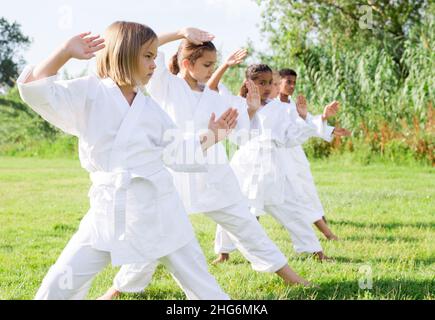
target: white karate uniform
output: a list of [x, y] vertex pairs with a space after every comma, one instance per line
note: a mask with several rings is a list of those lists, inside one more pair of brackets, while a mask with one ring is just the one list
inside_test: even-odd
[[[325, 213], [316, 189], [313, 177], [311, 173], [310, 164], [302, 146], [299, 145], [292, 148], [288, 148], [288, 159], [290, 159], [295, 166], [297, 179], [294, 182], [299, 184], [303, 193], [307, 200], [309, 207], [305, 209], [306, 216], [309, 216], [312, 223], [320, 220], [324, 217]], [[319, 137], [328, 142], [331, 142], [333, 138], [333, 133], [334, 127], [327, 125], [323, 133]], [[297, 111], [295, 102], [290, 98], [288, 103], [283, 104], [287, 107], [287, 111], [294, 117], [297, 116]], [[309, 117], [314, 117], [310, 114], [308, 114]]]
[[[94, 276], [110, 262], [114, 265], [139, 262], [144, 263], [163, 259], [172, 272], [191, 266], [192, 277], [184, 275], [179, 280], [187, 296], [228, 299], [208, 272], [206, 263], [195, 238], [193, 229], [174, 186], [172, 177], [165, 165], [175, 170], [206, 171], [198, 136], [193, 135], [189, 138], [183, 135], [177, 138], [175, 124], [152, 99], [138, 92], [130, 107], [118, 86], [109, 78], [102, 80], [94, 75], [67, 81], [57, 81], [55, 76], [24, 84], [33, 68], [29, 67], [23, 71], [17, 82], [22, 99], [46, 120], [67, 133], [77, 136], [79, 140], [79, 156], [82, 167], [89, 172], [92, 183], [89, 193], [90, 209], [81, 222], [77, 231], [45, 278], [35, 299], [74, 299], [84, 298]], [[196, 157], [190, 163], [182, 161], [185, 151], [193, 149]]]
[[[297, 253], [322, 251], [320, 243], [312, 227], [312, 215], [307, 215], [307, 211], [311, 212], [311, 203], [305, 192], [305, 185], [301, 184], [298, 174], [298, 165], [293, 157], [293, 149], [299, 146], [309, 138], [326, 136], [331, 129], [320, 116], [316, 117], [308, 116], [306, 121], [302, 120], [297, 114], [289, 112], [286, 105], [277, 100], [273, 100], [257, 112], [264, 135], [261, 139], [254, 139], [237, 151], [231, 162], [232, 167], [238, 178], [242, 191], [247, 197], [250, 203], [252, 213], [258, 216], [268, 212], [287, 229], [292, 239], [294, 248]], [[219, 225], [216, 230], [215, 251], [221, 253], [228, 253], [236, 249], [231, 243], [230, 239]]]
[[[223, 144], [219, 143], [207, 151], [208, 173], [185, 173], [173, 172], [175, 184], [189, 213], [203, 213], [222, 226], [228, 233], [232, 241], [246, 259], [250, 262], [253, 269], [262, 272], [275, 272], [287, 265], [287, 259], [269, 238], [254, 216], [250, 214], [248, 204], [240, 189], [238, 182], [231, 168]], [[207, 128], [210, 117], [214, 111], [217, 118], [230, 107], [237, 108], [239, 112], [238, 124], [232, 140], [237, 143], [242, 142], [237, 138], [241, 132], [248, 133], [251, 128], [251, 122], [248, 115], [246, 101], [229, 96], [225, 97], [206, 87], [203, 92], [192, 91], [186, 81], [180, 77], [171, 74], [165, 65], [164, 56], [160, 51], [156, 61], [157, 67], [152, 78], [147, 86], [147, 90], [178, 126], [188, 132]], [[155, 266], [133, 264], [122, 267], [114, 280], [114, 285], [119, 291], [130, 292], [142, 291], [149, 282], [134, 283], [134, 279], [142, 279], [142, 275], [153, 271]]]

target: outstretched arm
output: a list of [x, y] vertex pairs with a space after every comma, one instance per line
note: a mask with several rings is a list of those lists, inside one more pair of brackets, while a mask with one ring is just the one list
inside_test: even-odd
[[34, 68], [32, 73], [25, 79], [23, 83], [27, 83], [56, 75], [58, 72], [70, 59], [75, 58], [81, 60], [88, 60], [94, 57], [96, 52], [104, 48], [104, 40], [98, 35], [92, 37], [90, 31], [76, 36], [70, 39], [56, 50], [52, 55]]

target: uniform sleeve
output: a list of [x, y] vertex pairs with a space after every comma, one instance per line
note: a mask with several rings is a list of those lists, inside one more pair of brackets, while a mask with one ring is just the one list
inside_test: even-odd
[[271, 140], [279, 147], [292, 147], [300, 145], [307, 141], [308, 139], [317, 135], [317, 127], [312, 122], [306, 121], [299, 117], [295, 118], [290, 115], [286, 110], [275, 105], [273, 106], [266, 106], [269, 110], [264, 110], [259, 117], [260, 123], [262, 130], [262, 139]]
[[224, 96], [229, 96], [233, 94], [230, 91], [224, 84], [220, 83], [218, 85], [218, 90], [220, 94]]
[[206, 160], [201, 146], [199, 134], [193, 133], [186, 133], [179, 129], [168, 115], [161, 109], [160, 109], [162, 116], [163, 128], [161, 145], [163, 148], [163, 160], [166, 166], [175, 171], [180, 172], [207, 172]]
[[18, 79], [17, 83], [21, 98], [25, 102], [37, 113], [50, 123], [66, 133], [77, 136], [84, 130], [84, 112], [90, 84], [90, 77], [86, 77], [72, 80], [62, 81], [58, 81], [56, 76], [46, 78], [34, 81], [28, 83], [24, 83], [33, 70], [33, 67], [26, 67]]
[[313, 116], [312, 115], [308, 113], [306, 121], [316, 128], [316, 137], [318, 137], [323, 139], [328, 142], [331, 142], [333, 138], [333, 132], [335, 128], [331, 126], [328, 125], [326, 120], [321, 120], [321, 115]]
[[223, 84], [219, 84], [219, 92], [225, 101], [228, 106], [237, 109], [239, 114], [236, 127], [228, 137], [231, 142], [239, 146], [243, 145], [253, 137], [253, 130], [260, 131], [261, 125], [260, 127], [259, 120], [256, 114], [251, 121], [248, 111], [248, 106], [245, 98], [238, 96], [233, 95]]
[[155, 61], [156, 65], [156, 68], [153, 75], [147, 85], [146, 88], [151, 97], [161, 105], [165, 100], [166, 102], [171, 80], [175, 77], [177, 77], [170, 72], [165, 64], [165, 58], [164, 53], [159, 51], [157, 57]]

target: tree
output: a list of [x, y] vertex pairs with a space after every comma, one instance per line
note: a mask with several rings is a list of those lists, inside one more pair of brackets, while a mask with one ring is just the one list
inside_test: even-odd
[[30, 38], [24, 35], [21, 31], [21, 26], [16, 22], [10, 23], [4, 18], [0, 18], [0, 86], [7, 86], [11, 87], [14, 85], [14, 81], [17, 77], [19, 68], [23, 63], [23, 59], [21, 53], [21, 51], [27, 48], [30, 43]]
[[429, 4], [427, 0], [364, 0], [360, 1], [348, 0], [256, 0], [263, 9], [263, 32], [268, 33], [272, 43], [282, 41], [283, 37], [289, 40], [288, 44], [288, 52], [298, 55], [304, 54], [307, 43], [330, 43], [339, 49], [344, 48], [352, 50], [359, 50], [369, 43], [387, 51], [396, 65], [398, 73], [405, 78], [408, 73], [408, 69], [402, 62], [405, 42], [412, 26], [419, 23], [423, 17]]

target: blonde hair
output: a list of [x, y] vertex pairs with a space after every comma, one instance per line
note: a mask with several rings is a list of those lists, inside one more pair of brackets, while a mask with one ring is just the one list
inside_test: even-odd
[[109, 26], [106, 30], [104, 38], [105, 40], [105, 47], [97, 56], [97, 73], [100, 78], [110, 78], [116, 82], [119, 86], [135, 86], [140, 85], [136, 79], [138, 74], [139, 56], [142, 46], [147, 43], [151, 44], [155, 40], [157, 40], [157, 36], [152, 29], [145, 25], [133, 22], [117, 21]]

